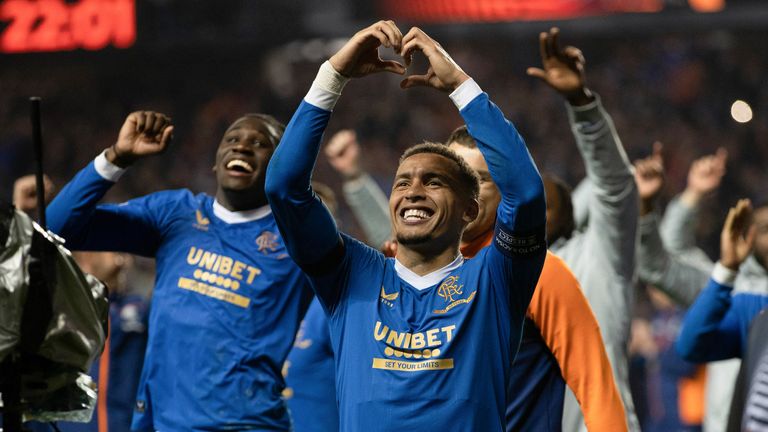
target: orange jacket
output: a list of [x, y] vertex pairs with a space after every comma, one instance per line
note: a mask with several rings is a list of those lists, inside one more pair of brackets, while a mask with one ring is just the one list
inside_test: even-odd
[[[563, 379], [575, 395], [583, 412], [587, 428], [590, 432], [603, 431], [618, 432], [627, 431], [627, 421], [623, 404], [618, 392], [596, 319], [575, 277], [565, 263], [557, 256], [548, 251], [540, 277], [528, 309], [527, 315], [537, 326], [545, 343], [554, 356], [560, 368]], [[469, 259], [492, 241], [494, 232], [490, 232], [462, 248], [461, 253]]]

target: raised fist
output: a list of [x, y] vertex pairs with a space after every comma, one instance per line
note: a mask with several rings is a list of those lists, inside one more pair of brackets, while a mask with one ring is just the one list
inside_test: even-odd
[[130, 114], [126, 119], [120, 131], [116, 143], [107, 150], [106, 157], [109, 161], [121, 167], [127, 167], [140, 158], [161, 153], [166, 150], [171, 139], [174, 128], [169, 117], [161, 113], [149, 111], [138, 111]]
[[693, 206], [697, 205], [700, 200], [717, 189], [721, 183], [721, 181], [726, 172], [726, 166], [728, 154], [724, 148], [719, 148], [714, 155], [708, 155], [695, 160], [692, 164], [689, 170], [686, 189], [683, 194], [683, 198], [689, 205]]
[[[37, 206], [37, 200], [36, 179], [34, 175], [27, 175], [17, 179], [14, 184], [13, 195], [13, 203], [16, 208], [26, 213], [30, 213], [36, 210]], [[44, 175], [43, 180], [44, 186], [45, 202], [47, 203], [53, 198], [54, 186], [48, 175]]]
[[358, 177], [362, 171], [360, 165], [360, 147], [358, 143], [356, 134], [353, 130], [345, 129], [338, 132], [332, 136], [325, 148], [325, 153], [328, 160], [332, 167], [344, 177], [350, 179]]

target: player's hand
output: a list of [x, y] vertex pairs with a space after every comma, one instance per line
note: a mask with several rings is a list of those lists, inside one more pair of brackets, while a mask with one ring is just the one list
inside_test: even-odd
[[324, 151], [327, 158], [332, 167], [346, 179], [352, 179], [360, 176], [362, 172], [360, 164], [360, 147], [358, 143], [356, 133], [350, 129], [344, 129], [333, 135], [326, 146]]
[[360, 77], [374, 73], [385, 71], [403, 75], [406, 69], [403, 65], [396, 61], [390, 60], [382, 60], [377, 49], [381, 46], [394, 49], [396, 53], [400, 51], [402, 40], [402, 34], [393, 21], [386, 21], [382, 20], [358, 32], [335, 54], [329, 60], [335, 70], [346, 77]]
[[171, 140], [174, 128], [169, 117], [161, 113], [149, 111], [138, 111], [130, 114], [126, 119], [120, 131], [116, 143], [107, 150], [106, 157], [110, 162], [121, 167], [127, 167], [140, 158], [161, 153], [166, 150]]
[[538, 78], [558, 92], [574, 106], [586, 105], [595, 98], [586, 86], [585, 69], [585, 59], [580, 49], [569, 45], [562, 50], [559, 45], [559, 29], [554, 27], [549, 32], [540, 32], [539, 41], [543, 69], [531, 67], [526, 70], [528, 75]]
[[451, 92], [470, 78], [455, 62], [439, 43], [431, 38], [419, 28], [414, 27], [403, 37], [401, 54], [405, 60], [406, 65], [410, 66], [414, 52], [419, 51], [425, 55], [430, 65], [426, 73], [421, 75], [410, 75], [400, 82], [401, 88], [409, 88], [417, 86], [425, 86], [444, 91]]
[[720, 262], [726, 267], [732, 270], [737, 271], [740, 266], [752, 251], [755, 242], [756, 232], [752, 217], [753, 210], [750, 200], [746, 199], [741, 199], [735, 206], [730, 209], [721, 233], [721, 249]]
[[689, 206], [694, 207], [705, 197], [716, 190], [720, 186], [722, 179], [726, 172], [726, 166], [728, 155], [727, 150], [723, 148], [719, 148], [714, 155], [708, 155], [698, 159], [693, 162], [689, 170], [686, 189], [683, 193], [682, 198]]
[[[14, 184], [13, 195], [13, 203], [16, 208], [26, 213], [31, 213], [37, 209], [37, 200], [36, 179], [34, 175], [27, 175], [17, 179]], [[43, 181], [45, 203], [49, 203], [53, 196], [54, 188], [53, 183], [47, 175], [44, 174]]]
[[662, 143], [656, 141], [653, 146], [653, 152], [651, 156], [640, 160], [635, 161], [635, 180], [638, 188], [638, 192], [640, 200], [640, 214], [643, 216], [653, 211], [654, 204], [660, 193], [664, 184], [664, 162], [662, 154], [663, 147]]

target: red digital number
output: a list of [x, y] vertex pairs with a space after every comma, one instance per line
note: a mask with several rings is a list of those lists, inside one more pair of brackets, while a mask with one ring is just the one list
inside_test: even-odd
[[9, 25], [0, 36], [0, 52], [11, 52], [59, 51], [76, 49], [97, 50], [103, 49], [110, 45], [120, 48], [127, 48], [134, 43], [136, 36], [135, 9], [135, 0], [83, 0], [73, 3], [67, 3], [63, 0], [8, 0], [0, 2], [0, 20], [9, 21]]

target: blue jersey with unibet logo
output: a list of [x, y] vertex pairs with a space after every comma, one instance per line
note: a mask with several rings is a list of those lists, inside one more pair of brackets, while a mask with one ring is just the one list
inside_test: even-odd
[[[475, 95], [460, 111], [489, 166], [489, 170], [502, 195], [493, 245], [484, 249], [473, 260], [457, 261], [437, 273], [421, 277], [396, 267], [395, 261], [351, 238], [339, 234], [330, 214], [310, 190], [310, 177], [323, 132], [330, 116], [329, 110], [304, 100], [294, 115], [268, 168], [266, 191], [290, 254], [304, 267], [312, 281], [314, 290], [327, 315], [336, 366], [336, 383], [341, 431], [369, 432], [413, 430], [470, 431], [503, 431], [505, 427], [506, 389], [513, 360], [521, 338], [524, 316], [545, 258], [546, 246], [544, 241], [545, 205], [541, 179], [516, 129], [482, 91], [469, 89]], [[337, 96], [314, 85], [307, 97], [318, 104]]]
[[149, 340], [134, 412], [133, 427], [139, 430], [181, 431], [200, 430], [290, 430], [290, 421], [281, 393], [284, 386], [281, 369], [310, 298], [306, 279], [288, 255], [271, 214], [265, 211], [263, 216], [250, 222], [227, 223], [215, 216], [212, 209], [213, 199], [205, 194], [194, 195], [186, 190], [159, 192], [121, 204], [95, 205], [113, 183], [102, 178], [91, 163], [65, 187], [48, 209], [48, 221], [53, 230], [67, 239], [67, 246], [73, 249], [122, 251], [156, 258], [157, 271], [149, 322]]

